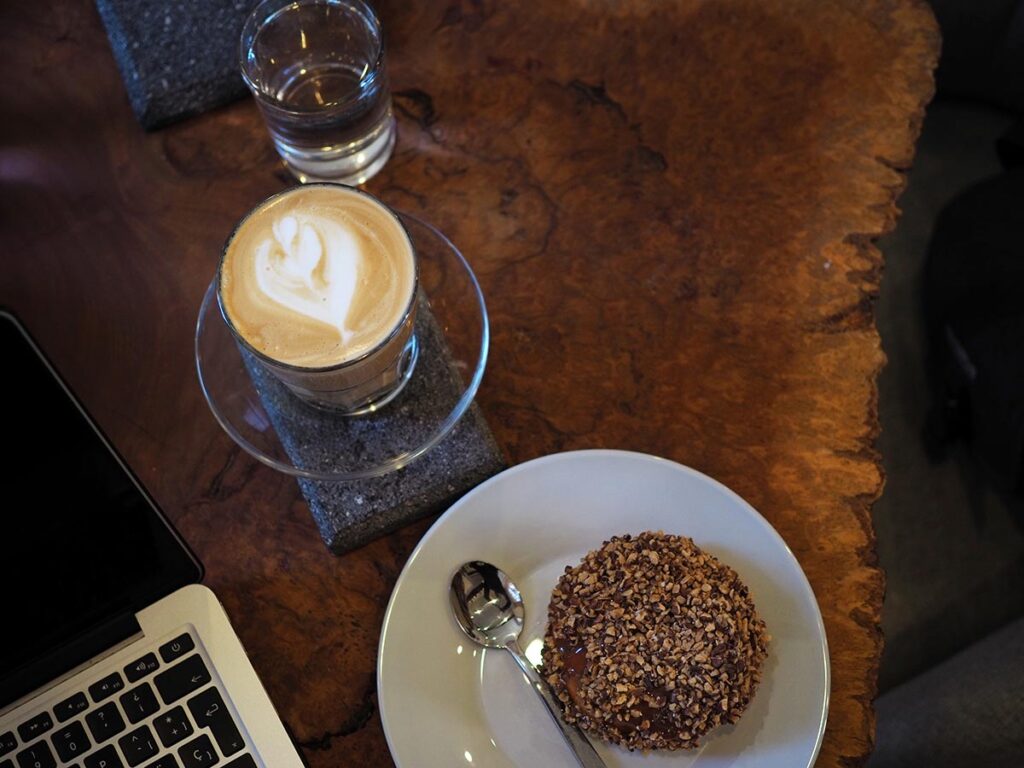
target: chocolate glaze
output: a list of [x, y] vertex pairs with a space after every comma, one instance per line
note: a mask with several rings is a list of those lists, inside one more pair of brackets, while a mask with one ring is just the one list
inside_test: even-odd
[[584, 708], [584, 703], [579, 695], [579, 684], [587, 665], [586, 648], [566, 641], [560, 641], [557, 646], [557, 651], [561, 658], [566, 689], [571, 697], [578, 707]]
[[[620, 715], [614, 719], [613, 726], [625, 734], [637, 730], [645, 719], [649, 724], [648, 732], [674, 733], [678, 729], [667, 706], [674, 694], [663, 687], [652, 684], [645, 689], [633, 692], [639, 700], [629, 708], [641, 712], [640, 718], [625, 719]], [[557, 643], [556, 650], [561, 660], [563, 678], [567, 692], [577, 706], [584, 712], [589, 708], [579, 691], [580, 685], [587, 668], [587, 659], [586, 648], [569, 640], [563, 639]]]

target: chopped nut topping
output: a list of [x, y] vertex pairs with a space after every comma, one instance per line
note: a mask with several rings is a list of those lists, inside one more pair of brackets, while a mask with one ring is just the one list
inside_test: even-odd
[[635, 536], [614, 537], [586, 556], [576, 568], [567, 567], [552, 595], [543, 652], [545, 673], [563, 707], [566, 720], [603, 739], [635, 750], [697, 748], [702, 737], [719, 725], [738, 721], [758, 687], [769, 638], [746, 587], [731, 568], [701, 550], [687, 537], [648, 532]]

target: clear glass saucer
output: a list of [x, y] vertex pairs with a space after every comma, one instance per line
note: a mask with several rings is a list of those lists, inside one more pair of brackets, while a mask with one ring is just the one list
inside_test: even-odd
[[484, 298], [473, 270], [459, 250], [436, 228], [409, 213], [399, 213], [416, 247], [420, 290], [416, 332], [422, 352], [410, 379], [396, 399], [374, 412], [360, 416], [349, 416], [313, 406], [298, 399], [270, 376], [253, 367], [252, 357], [242, 353], [222, 318], [216, 297], [216, 278], [204, 295], [196, 327], [195, 352], [199, 383], [214, 417], [236, 443], [260, 462], [290, 475], [313, 480], [340, 481], [374, 477], [402, 468], [429, 452], [449, 434], [470, 406], [484, 374], [489, 346], [489, 322]]

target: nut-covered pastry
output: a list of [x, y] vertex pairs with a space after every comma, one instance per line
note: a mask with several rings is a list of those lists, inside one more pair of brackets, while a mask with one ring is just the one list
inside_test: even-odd
[[637, 536], [613, 537], [574, 568], [567, 567], [552, 595], [543, 652], [545, 673], [563, 706], [566, 720], [607, 741], [632, 749], [688, 749], [698, 746], [700, 739], [718, 725], [736, 722], [748, 706], [760, 680], [768, 639], [764, 623], [758, 616], [748, 590], [733, 570], [696, 546], [690, 538], [647, 531]]

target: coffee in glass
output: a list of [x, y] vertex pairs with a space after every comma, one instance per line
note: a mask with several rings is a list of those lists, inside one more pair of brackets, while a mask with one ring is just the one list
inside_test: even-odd
[[382, 203], [361, 190], [336, 184], [310, 184], [281, 192], [260, 204], [239, 223], [225, 246], [218, 275], [218, 300], [222, 314], [238, 343], [302, 399], [354, 415], [376, 409], [394, 397], [411, 375], [418, 349], [414, 332], [417, 284], [417, 270], [413, 243], [397, 215]]

